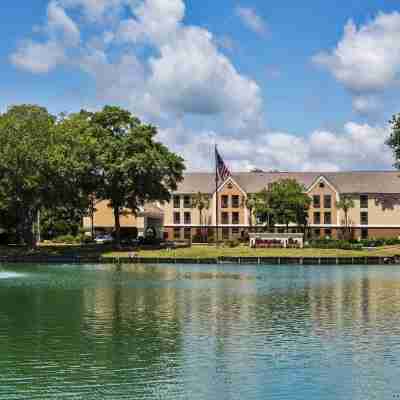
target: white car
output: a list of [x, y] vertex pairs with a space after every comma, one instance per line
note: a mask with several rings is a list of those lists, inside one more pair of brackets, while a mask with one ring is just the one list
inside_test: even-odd
[[113, 242], [113, 237], [111, 235], [105, 234], [107, 235], [100, 235], [98, 236], [94, 239], [97, 244], [102, 244], [109, 243]]

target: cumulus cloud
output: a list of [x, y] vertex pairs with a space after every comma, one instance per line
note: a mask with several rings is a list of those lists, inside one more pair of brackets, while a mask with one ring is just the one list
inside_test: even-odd
[[82, 9], [84, 15], [89, 21], [94, 22], [103, 22], [106, 20], [110, 21], [110, 19], [117, 17], [122, 10], [125, 5], [129, 4], [130, 0], [59, 0], [62, 6], [66, 8], [75, 8]]
[[80, 38], [80, 31], [78, 27], [74, 21], [68, 16], [63, 8], [55, 1], [51, 1], [48, 6], [47, 14], [48, 18], [48, 24], [47, 28], [50, 36], [54, 39], [60, 39], [58, 40], [63, 41], [68, 45], [75, 46], [79, 44]]
[[35, 73], [47, 73], [59, 65], [66, 61], [66, 48], [78, 46], [80, 41], [80, 30], [73, 20], [67, 15], [63, 7], [56, 1], [51, 1], [48, 6], [47, 11], [47, 20], [46, 25], [41, 29], [48, 35], [48, 39], [43, 42], [37, 42], [30, 39], [21, 42], [17, 50], [10, 57], [12, 63], [17, 67]]
[[[18, 66], [34, 72], [47, 72], [66, 60], [82, 69], [95, 79], [99, 97], [113, 101], [117, 100], [133, 109], [143, 117], [172, 118], [182, 114], [222, 116], [236, 132], [246, 127], [259, 125], [262, 117], [262, 102], [260, 89], [256, 82], [237, 71], [230, 59], [219, 50], [217, 41], [210, 32], [202, 28], [184, 24], [185, 4], [182, 0], [53, 0], [49, 3], [47, 21], [45, 29], [48, 33], [48, 41], [44, 43], [29, 41], [19, 47], [11, 59]], [[69, 49], [77, 45], [80, 39], [78, 26], [66, 15], [66, 10], [73, 9], [79, 10], [96, 22], [109, 12], [116, 15], [123, 5], [130, 8], [131, 16], [108, 26], [102, 34], [88, 40], [82, 44], [78, 57], [72, 58], [65, 56]], [[139, 59], [134, 55], [138, 46], [147, 46], [149, 56]], [[41, 53], [45, 55], [41, 60], [37, 56]]]
[[150, 59], [151, 76], [149, 80], [149, 90], [155, 94], [163, 107], [180, 112], [198, 114], [226, 114], [237, 126], [242, 128], [255, 121], [259, 118], [262, 104], [260, 89], [255, 82], [239, 74], [227, 57], [218, 51], [211, 34], [205, 30], [195, 27], [188, 27], [180, 31], [175, 41], [164, 45], [160, 47], [160, 57]]
[[236, 9], [236, 14], [247, 27], [256, 33], [262, 36], [265, 36], [267, 32], [267, 24], [261, 16], [257, 14], [256, 10], [250, 7], [245, 7], [237, 6]]
[[17, 51], [10, 57], [13, 64], [20, 69], [27, 70], [34, 73], [47, 73], [58, 65], [65, 61], [65, 55], [64, 48], [57, 43], [52, 41], [49, 41], [45, 43], [36, 43], [30, 40], [28, 40], [21, 43]]
[[329, 52], [323, 52], [312, 57], [315, 63], [328, 69], [338, 81], [354, 94], [355, 98], [354, 103], [355, 109], [363, 111], [375, 109], [379, 103], [376, 98], [372, 99], [371, 94], [380, 93], [398, 82], [400, 69], [400, 12], [387, 13], [379, 13], [376, 18], [358, 28], [353, 21], [349, 20], [344, 29], [344, 34], [336, 48]]
[[[306, 137], [299, 136], [283, 132], [265, 132], [255, 137], [220, 137], [214, 132], [185, 132], [181, 125], [174, 129], [165, 129], [160, 132], [160, 138], [185, 157], [191, 170], [211, 170], [213, 164], [211, 144], [219, 141], [221, 151], [229, 166], [235, 171], [250, 170], [256, 167], [266, 170], [296, 171], [332, 171], [357, 169], [361, 166], [365, 169], [383, 169], [391, 168], [393, 161], [391, 154], [385, 143], [390, 131], [387, 127], [374, 126], [350, 122], [344, 125], [342, 132], [337, 132], [322, 130], [316, 130]], [[191, 140], [185, 139], [185, 134]]]
[[[141, 98], [133, 97], [135, 107], [146, 116], [153, 116], [160, 110], [160, 117], [183, 114], [216, 115], [225, 116], [232, 128], [239, 130], [251, 124], [254, 126], [260, 123], [262, 106], [261, 91], [256, 82], [240, 74], [229, 59], [219, 51], [217, 41], [209, 31], [195, 26], [184, 25], [185, 5], [182, 0], [147, 0], [138, 3], [131, 9], [135, 17], [121, 21], [115, 40], [133, 45], [143, 43], [152, 47], [157, 52], [146, 60], [144, 69], [148, 74], [144, 77], [145, 83], [141, 87], [143, 94]], [[128, 100], [132, 104], [132, 95], [125, 90]]]
[[179, 29], [185, 14], [185, 3], [181, 0], [146, 0], [141, 2], [134, 2], [131, 8], [134, 18], [127, 19], [121, 22], [120, 30], [119, 34], [124, 41], [138, 42], [148, 40], [155, 44], [171, 43], [179, 33]]

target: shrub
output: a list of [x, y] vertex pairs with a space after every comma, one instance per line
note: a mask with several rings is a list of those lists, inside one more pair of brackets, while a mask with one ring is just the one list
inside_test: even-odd
[[81, 242], [81, 241], [80, 237], [76, 237], [72, 235], [62, 235], [52, 240], [55, 243], [76, 244]]
[[240, 244], [240, 242], [238, 240], [234, 239], [230, 240], [225, 241], [224, 245], [227, 247], [234, 248], [239, 246]]

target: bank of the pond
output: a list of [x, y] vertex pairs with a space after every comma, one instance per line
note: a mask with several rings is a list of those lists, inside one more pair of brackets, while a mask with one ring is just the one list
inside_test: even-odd
[[136, 256], [128, 257], [66, 257], [48, 256], [44, 257], [32, 256], [0, 256], [0, 263], [10, 264], [14, 263], [43, 264], [137, 264], [237, 264], [242, 265], [251, 264], [266, 265], [264, 264], [283, 265], [293, 264], [302, 265], [373, 265], [396, 264], [400, 265], [400, 257], [227, 257], [207, 258], [203, 257], [191, 258], [165, 257], [140, 257]]
[[109, 246], [91, 246], [58, 246], [54, 247], [44, 246], [32, 251], [21, 248], [0, 248], [0, 262], [7, 263], [52, 263], [63, 264], [70, 263], [75, 264], [98, 263], [141, 263], [145, 264], [154, 263], [164, 263], [173, 264], [178, 263], [189, 264], [220, 264], [224, 263], [243, 264], [355, 264], [361, 265], [378, 264], [396, 264], [400, 262], [400, 246], [390, 246], [373, 249], [356, 250], [324, 249], [253, 249], [243, 246], [233, 248], [209, 246], [197, 246], [172, 250], [140, 250], [126, 249], [122, 251], [115, 251]]

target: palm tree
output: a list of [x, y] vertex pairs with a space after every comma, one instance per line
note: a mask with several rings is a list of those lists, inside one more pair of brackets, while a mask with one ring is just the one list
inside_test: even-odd
[[336, 203], [336, 207], [344, 212], [344, 217], [345, 215], [344, 222], [345, 230], [348, 234], [348, 239], [350, 236], [350, 229], [349, 227], [350, 223], [348, 215], [350, 210], [351, 209], [355, 207], [355, 204], [352, 198], [344, 196]]
[[[208, 210], [210, 206], [210, 200], [209, 196], [200, 192], [199, 192], [193, 197], [192, 202], [192, 207], [197, 209], [199, 211], [200, 221], [200, 225], [203, 226], [203, 214], [204, 210]], [[202, 235], [203, 237], [203, 232]]]
[[257, 200], [258, 202], [256, 195], [252, 194], [249, 194], [245, 200], [244, 205], [245, 203], [245, 207], [249, 210], [249, 224], [251, 228], [252, 226], [252, 220], [253, 214], [257, 204]]

